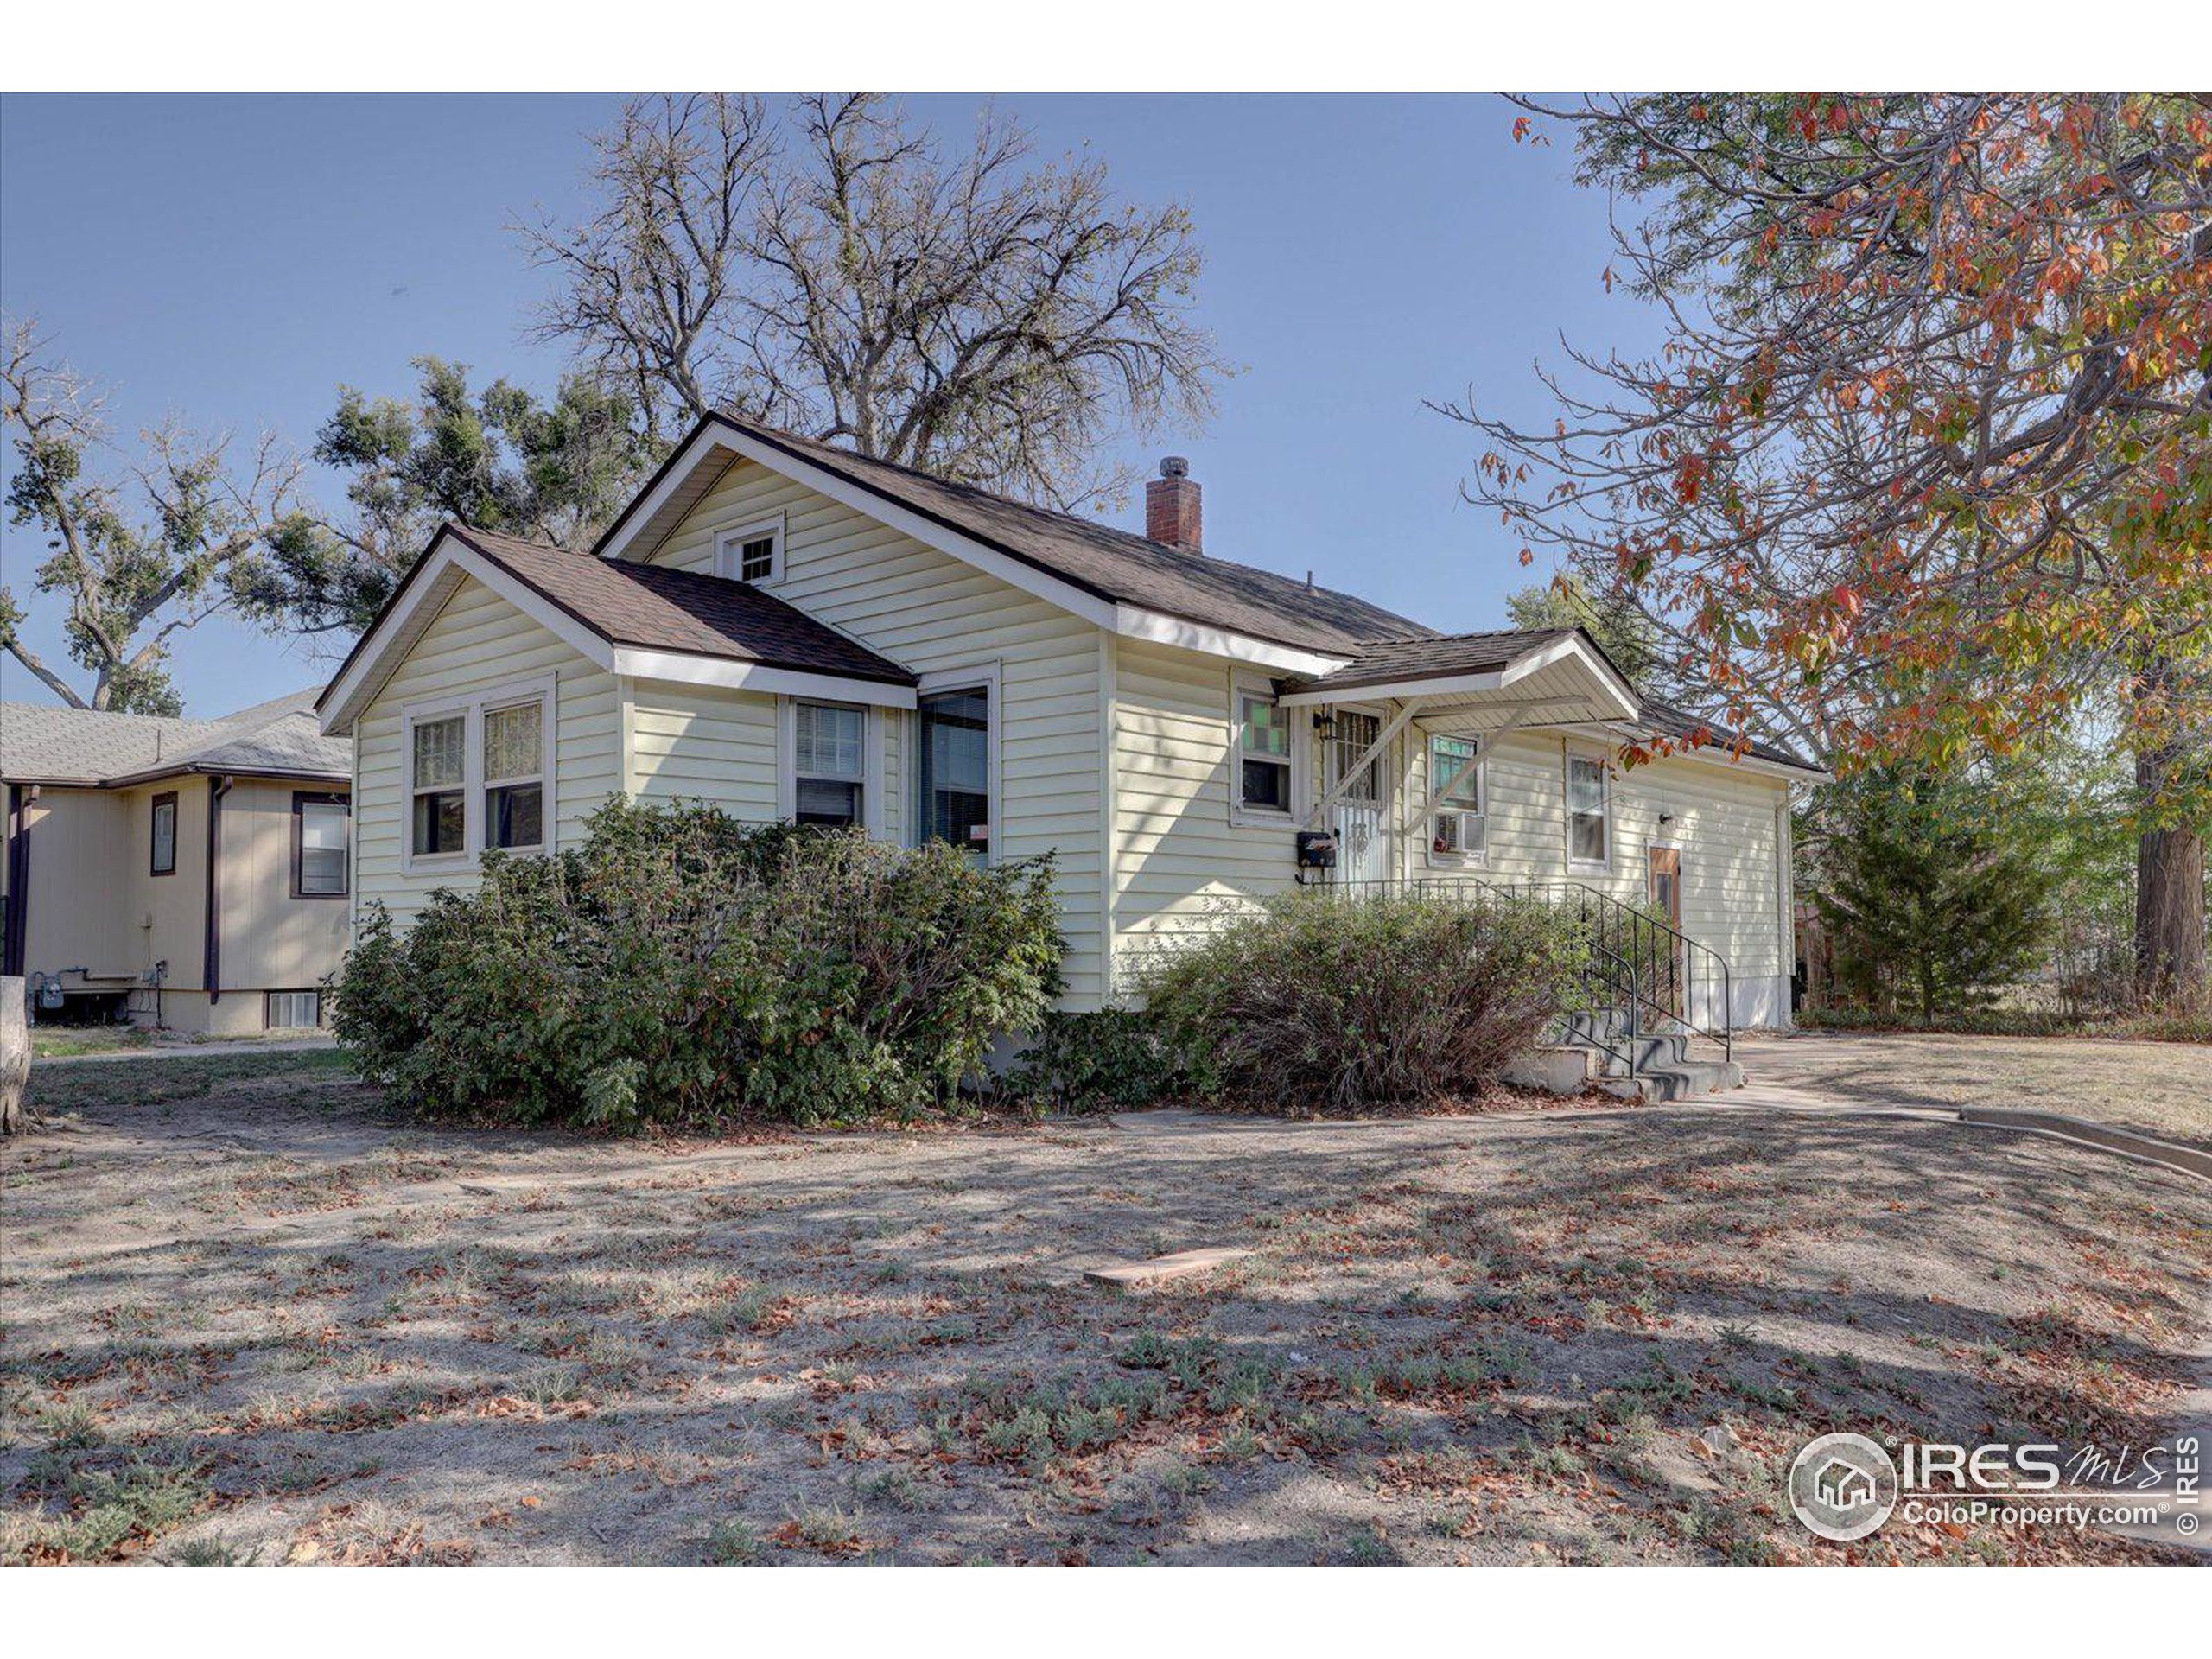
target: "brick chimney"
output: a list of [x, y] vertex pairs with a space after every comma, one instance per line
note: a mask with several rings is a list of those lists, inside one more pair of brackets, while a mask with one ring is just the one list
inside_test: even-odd
[[1147, 539], [1192, 554], [1202, 553], [1201, 486], [1189, 477], [1189, 461], [1181, 456], [1166, 456], [1160, 461], [1160, 478], [1147, 482]]

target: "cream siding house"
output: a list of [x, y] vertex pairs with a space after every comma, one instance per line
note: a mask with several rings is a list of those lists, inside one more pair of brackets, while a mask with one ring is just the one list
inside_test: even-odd
[[325, 733], [355, 742], [359, 904], [378, 900], [404, 919], [436, 887], [471, 883], [483, 848], [574, 845], [588, 813], [608, 798], [708, 799], [745, 818], [850, 824], [904, 843], [939, 836], [992, 861], [1054, 855], [1071, 1009], [1122, 1000], [1146, 954], [1294, 881], [1540, 883], [1658, 906], [1730, 964], [1728, 1005], [1700, 1010], [1709, 1020], [1761, 1025], [1787, 1019], [1789, 790], [1822, 775], [1791, 755], [1732, 738], [1630, 767], [1624, 746], [1692, 735], [1695, 723], [1643, 700], [1580, 632], [1446, 636], [1358, 600], [1203, 552], [1197, 487], [1175, 464], [1149, 490], [1147, 537], [1010, 502], [733, 417], [705, 419], [590, 553], [569, 552], [448, 524], [337, 674], [318, 705]]
[[111, 1016], [196, 1034], [238, 1035], [321, 1024], [322, 982], [339, 967], [350, 936], [350, 747], [320, 734], [308, 690], [214, 721], [156, 718], [11, 703], [0, 704], [0, 782], [5, 783], [5, 857], [0, 859], [3, 970], [29, 979], [35, 1017]]

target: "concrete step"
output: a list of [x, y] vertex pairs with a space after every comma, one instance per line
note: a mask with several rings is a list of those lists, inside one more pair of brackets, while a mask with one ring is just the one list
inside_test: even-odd
[[1743, 1087], [1745, 1074], [1740, 1063], [1718, 1059], [1685, 1059], [1676, 1063], [1655, 1066], [1633, 1077], [1607, 1077], [1599, 1081], [1598, 1087], [1619, 1097], [1657, 1101], [1680, 1100]]
[[1608, 1046], [1591, 1046], [1596, 1072], [1604, 1076], [1625, 1076], [1632, 1070], [1637, 1073], [1681, 1064], [1692, 1058], [1689, 1037], [1670, 1033], [1659, 1036], [1616, 1037]]

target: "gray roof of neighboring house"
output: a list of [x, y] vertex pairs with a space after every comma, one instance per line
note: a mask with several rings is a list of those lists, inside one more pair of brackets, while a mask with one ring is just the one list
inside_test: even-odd
[[1122, 601], [1251, 637], [1326, 654], [1342, 653], [1363, 640], [1429, 635], [1433, 630], [1357, 597], [1205, 554], [1182, 551], [1087, 518], [1030, 505], [737, 416], [719, 414], [710, 417], [862, 489], [1103, 599]]
[[463, 525], [448, 524], [448, 532], [612, 644], [758, 663], [768, 666], [906, 685], [916, 684], [918, 676], [758, 587], [671, 568], [622, 563]]
[[302, 777], [342, 783], [351, 779], [351, 744], [321, 736], [312, 709], [320, 688], [302, 690], [213, 720], [142, 715], [0, 702], [0, 778], [11, 782], [117, 786], [189, 772]]

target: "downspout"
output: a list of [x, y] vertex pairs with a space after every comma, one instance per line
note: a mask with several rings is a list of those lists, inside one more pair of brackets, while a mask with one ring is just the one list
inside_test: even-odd
[[0, 974], [20, 976], [26, 973], [28, 899], [31, 849], [31, 835], [27, 810], [40, 798], [39, 785], [9, 785], [8, 788], [7, 820], [8, 900], [3, 938], [0, 936]]
[[220, 1000], [220, 872], [222, 803], [235, 781], [230, 775], [219, 775], [212, 779], [209, 797], [207, 847], [206, 908], [204, 935], [203, 985], [211, 1007]]

